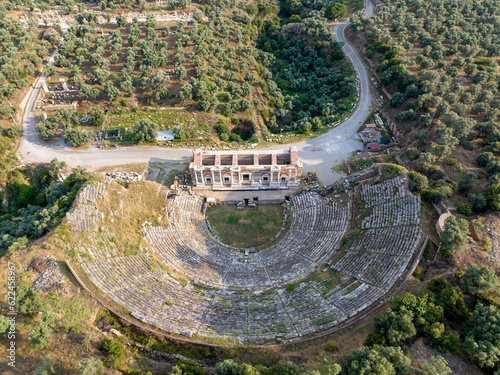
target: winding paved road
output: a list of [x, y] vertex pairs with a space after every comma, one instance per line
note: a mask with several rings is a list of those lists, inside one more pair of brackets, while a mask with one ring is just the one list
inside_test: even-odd
[[[189, 162], [192, 156], [192, 150], [187, 148], [139, 147], [122, 147], [114, 149], [101, 149], [94, 147], [84, 150], [76, 150], [65, 146], [62, 140], [54, 143], [49, 144], [39, 139], [34, 126], [34, 115], [33, 111], [36, 99], [41, 91], [41, 84], [46, 78], [43, 74], [32, 91], [24, 113], [23, 124], [24, 129], [19, 151], [24, 162], [48, 162], [55, 157], [72, 167], [80, 165], [93, 169], [101, 167], [134, 163], [142, 163], [152, 161]], [[305, 171], [316, 171], [321, 182], [327, 184], [334, 182], [341, 174], [331, 173], [331, 168], [347, 158], [361, 146], [360, 142], [353, 138], [359, 128], [370, 114], [372, 102], [372, 96], [370, 92], [370, 83], [366, 69], [361, 59], [345, 38], [344, 31], [349, 22], [345, 21], [336, 25], [333, 30], [336, 41], [344, 42], [344, 51], [350, 59], [357, 73], [360, 86], [360, 94], [357, 108], [349, 119], [327, 133], [312, 139], [293, 144], [298, 150], [300, 158], [303, 162]], [[373, 3], [369, 0], [365, 0], [367, 17], [373, 13]], [[268, 150], [281, 149], [290, 145], [269, 147]], [[49, 63], [53, 63], [56, 52], [49, 58]]]

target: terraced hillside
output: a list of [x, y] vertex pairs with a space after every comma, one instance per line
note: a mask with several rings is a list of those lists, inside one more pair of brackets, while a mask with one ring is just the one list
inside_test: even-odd
[[357, 186], [338, 198], [324, 198], [314, 193], [308, 192], [292, 197], [289, 204], [292, 215], [290, 228], [281, 240], [258, 252], [232, 248], [214, 239], [206, 224], [203, 201], [198, 197], [182, 193], [169, 195], [163, 201], [162, 213], [136, 225], [141, 228], [145, 245], [132, 252], [117, 247], [116, 233], [110, 233], [106, 223], [114, 227], [125, 217], [121, 212], [122, 208], [114, 209], [114, 196], [126, 197], [128, 191], [112, 181], [97, 182], [83, 189], [78, 199], [79, 204], [66, 216], [74, 232], [82, 232], [77, 259], [88, 277], [103, 294], [129, 311], [131, 316], [170, 333], [188, 336], [202, 340], [225, 338], [235, 342], [250, 344], [276, 343], [318, 334], [345, 322], [385, 295], [402, 280], [422, 237], [420, 222], [420, 198], [409, 194], [405, 177], [397, 177], [377, 184], [365, 183]]

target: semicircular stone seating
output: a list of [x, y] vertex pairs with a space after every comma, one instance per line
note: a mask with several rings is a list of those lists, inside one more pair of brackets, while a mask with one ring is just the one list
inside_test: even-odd
[[[110, 240], [98, 247], [95, 232], [102, 216], [98, 211], [97, 199], [106, 199], [105, 183], [93, 183], [82, 190], [76, 207], [66, 215], [73, 229], [88, 231], [88, 241], [79, 249], [90, 256], [78, 259], [92, 282], [112, 299], [129, 310], [133, 317], [169, 332], [188, 336], [225, 337], [244, 343], [261, 344], [313, 334], [335, 326], [352, 317], [385, 295], [402, 279], [410, 260], [418, 247], [422, 235], [420, 221], [420, 198], [409, 193], [405, 178], [397, 177], [377, 184], [367, 183], [356, 186], [345, 198], [333, 200], [308, 192], [291, 198], [291, 227], [278, 242], [258, 252], [236, 251], [214, 239], [206, 225], [202, 200], [195, 196], [181, 193], [167, 197], [165, 209], [169, 225], [156, 227], [147, 222], [142, 227], [149, 248], [147, 252], [130, 256], [118, 256], [116, 246]], [[350, 227], [357, 228], [341, 249], [342, 240]]]

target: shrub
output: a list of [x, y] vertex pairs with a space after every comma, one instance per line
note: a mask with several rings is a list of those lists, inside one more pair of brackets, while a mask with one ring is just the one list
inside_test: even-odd
[[412, 192], [421, 193], [426, 189], [428, 188], [428, 181], [427, 177], [418, 173], [414, 172], [415, 176], [411, 179], [410, 185], [410, 189]]
[[90, 108], [87, 112], [87, 116], [89, 116], [92, 120], [92, 125], [97, 126], [101, 126], [104, 122], [106, 118], [104, 111], [98, 106], [95, 106]]
[[74, 147], [79, 147], [88, 143], [92, 136], [92, 133], [90, 132], [85, 131], [81, 128], [69, 128], [64, 131], [64, 135], [63, 138], [65, 142], [69, 143]]
[[440, 170], [437, 170], [431, 174], [429, 178], [435, 181], [440, 180], [442, 180], [447, 178], [447, 176], [444, 172]]
[[379, 346], [381, 347], [386, 345], [386, 341], [385, 337], [381, 334], [377, 332], [371, 332], [367, 337], [364, 343], [364, 345], [370, 347]]
[[492, 241], [490, 237], [488, 236], [487, 236], [484, 241], [484, 245], [483, 247], [485, 251], [490, 252], [492, 249]]
[[496, 275], [494, 269], [488, 266], [482, 267], [480, 268], [473, 264], [466, 270], [466, 271], [460, 280], [464, 292], [475, 295], [483, 295], [488, 297], [497, 296], [498, 294], [498, 288], [500, 281]]
[[91, 357], [83, 359], [80, 363], [76, 364], [80, 374], [81, 375], [104, 375], [104, 368], [103, 364], [101, 360], [97, 360]]
[[473, 213], [472, 207], [471, 204], [466, 203], [462, 203], [457, 206], [457, 212], [459, 212], [459, 213], [467, 216], [471, 216]]
[[105, 338], [101, 341], [99, 349], [108, 352], [108, 356], [106, 361], [111, 364], [113, 368], [117, 369], [121, 369], [125, 367], [125, 361], [126, 359], [125, 354], [125, 350], [121, 342], [116, 339]]
[[153, 142], [156, 140], [157, 134], [159, 128], [158, 124], [155, 123], [148, 119], [139, 120], [133, 127], [132, 132], [139, 143], [149, 142]]
[[63, 318], [62, 322], [66, 329], [73, 331], [75, 333], [79, 333], [83, 327], [82, 326], [83, 322], [88, 319], [92, 315], [92, 311], [87, 302], [79, 297], [75, 297], [63, 303], [61, 307]]
[[477, 213], [483, 212], [487, 207], [487, 205], [486, 198], [481, 194], [469, 193], [467, 196], [474, 212]]
[[444, 230], [441, 236], [442, 247], [451, 250], [462, 250], [467, 242], [468, 241], [469, 231], [468, 222], [464, 219], [451, 215], [447, 220], [444, 226]]
[[340, 348], [340, 343], [339, 343], [336, 341], [328, 341], [325, 347], [327, 351], [332, 352], [337, 352]]
[[416, 268], [413, 274], [414, 277], [420, 280], [423, 280], [425, 276], [425, 271], [426, 271], [425, 267], [420, 264], [416, 267]]
[[289, 292], [293, 292], [297, 287], [297, 285], [292, 283], [290, 284], [288, 284], [286, 288], [286, 291]]

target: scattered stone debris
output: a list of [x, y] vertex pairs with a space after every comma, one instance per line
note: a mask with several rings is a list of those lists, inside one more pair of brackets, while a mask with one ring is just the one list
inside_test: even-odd
[[491, 230], [493, 231], [489, 231], [487, 235], [491, 238], [492, 242], [492, 248], [490, 252], [490, 255], [495, 262], [499, 264], [500, 264], [500, 240], [498, 235], [495, 231]]
[[56, 259], [50, 256], [45, 256], [32, 259], [27, 265], [26, 272], [31, 271], [33, 272], [34, 288], [39, 290], [43, 293], [47, 293], [60, 286], [63, 280], [63, 275], [57, 262]]
[[136, 181], [141, 181], [142, 179], [142, 175], [136, 172], [109, 172], [105, 174], [107, 175], [105, 176], [109, 176], [109, 177], [117, 180]]

